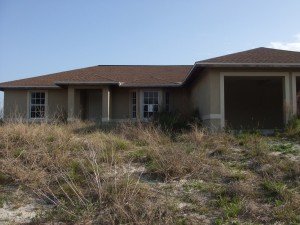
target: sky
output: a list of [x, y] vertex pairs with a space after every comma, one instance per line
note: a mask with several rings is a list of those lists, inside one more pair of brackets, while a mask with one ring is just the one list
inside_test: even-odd
[[[0, 0], [0, 82], [13, 80], [67, 70], [103, 64], [145, 64], [156, 65], [191, 64], [199, 60], [258, 47], [267, 47], [300, 51], [300, 1], [296, 0], [222, 0], [109, 0], [53, 0], [49, 1], [33, 0]], [[3, 104], [3, 95], [0, 91], [0, 105]]]

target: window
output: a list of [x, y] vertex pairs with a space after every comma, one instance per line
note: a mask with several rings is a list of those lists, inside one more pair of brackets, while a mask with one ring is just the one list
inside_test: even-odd
[[131, 104], [132, 110], [131, 114], [132, 113], [131, 117], [135, 119], [137, 116], [137, 103], [136, 92], [132, 92], [131, 95]]
[[37, 119], [41, 118], [45, 118], [45, 92], [33, 92], [31, 93], [30, 106], [30, 118]]
[[165, 95], [165, 108], [166, 112], [170, 112], [170, 96], [169, 92], [166, 92]]
[[159, 97], [158, 97], [159, 95], [157, 91], [145, 91], [144, 93], [143, 116], [145, 118], [149, 118], [153, 117], [156, 112], [158, 112], [158, 107]]

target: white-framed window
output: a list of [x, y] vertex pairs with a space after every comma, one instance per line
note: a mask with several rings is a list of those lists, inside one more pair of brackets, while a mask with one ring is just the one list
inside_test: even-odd
[[170, 112], [170, 94], [171, 93], [167, 92], [165, 94], [165, 108], [166, 112]]
[[136, 91], [132, 91], [134, 92], [131, 92], [131, 117], [134, 119], [138, 118], [137, 117], [137, 95]]
[[143, 118], [151, 118], [158, 112], [159, 108], [159, 91], [144, 91], [143, 94]]
[[29, 115], [31, 119], [41, 119], [45, 118], [46, 110], [46, 93], [44, 92], [40, 92], [31, 92], [30, 95], [30, 108]]

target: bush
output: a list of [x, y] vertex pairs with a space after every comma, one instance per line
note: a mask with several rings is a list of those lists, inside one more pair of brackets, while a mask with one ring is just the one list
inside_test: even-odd
[[295, 117], [295, 118], [292, 119], [289, 123], [286, 128], [285, 133], [288, 136], [293, 137], [297, 139], [300, 139], [300, 119]]
[[181, 114], [177, 112], [167, 112], [163, 111], [156, 114], [156, 116], [154, 118], [154, 122], [155, 124], [160, 126], [163, 130], [170, 131], [178, 131], [190, 129], [192, 124], [196, 124], [199, 125], [200, 123], [198, 119], [198, 117], [194, 116]]

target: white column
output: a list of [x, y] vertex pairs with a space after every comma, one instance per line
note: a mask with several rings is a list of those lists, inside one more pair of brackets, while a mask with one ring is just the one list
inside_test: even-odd
[[68, 121], [73, 121], [75, 118], [75, 89], [72, 87], [68, 87]]
[[109, 122], [111, 118], [111, 92], [109, 88], [108, 87], [104, 87], [102, 90], [102, 122]]

